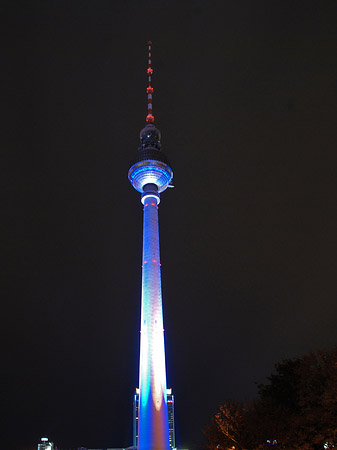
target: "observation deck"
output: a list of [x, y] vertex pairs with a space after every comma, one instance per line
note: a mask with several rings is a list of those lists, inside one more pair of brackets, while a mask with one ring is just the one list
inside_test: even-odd
[[152, 124], [148, 124], [140, 131], [140, 138], [141, 144], [138, 150], [138, 153], [128, 172], [128, 177], [131, 184], [138, 192], [143, 193], [144, 191], [144, 187], [149, 184], [156, 186], [158, 193], [163, 192], [170, 184], [173, 178], [173, 172], [164, 153], [161, 151], [160, 140], [161, 135], [159, 130]]

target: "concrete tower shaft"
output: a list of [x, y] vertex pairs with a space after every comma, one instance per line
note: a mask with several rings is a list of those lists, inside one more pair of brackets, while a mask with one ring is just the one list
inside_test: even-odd
[[169, 450], [169, 435], [166, 387], [166, 372], [162, 304], [160, 256], [159, 241], [158, 208], [159, 197], [150, 189], [143, 198], [144, 205], [143, 228], [143, 254], [141, 316], [141, 335], [139, 381], [140, 390], [139, 409], [139, 427], [138, 431], [139, 441], [138, 450]]

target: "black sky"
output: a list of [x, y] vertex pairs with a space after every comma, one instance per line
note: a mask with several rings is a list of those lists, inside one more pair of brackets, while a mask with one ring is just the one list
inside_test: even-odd
[[141, 229], [142, 211], [139, 196], [128, 183], [127, 172], [138, 146], [138, 134], [146, 119], [146, 42], [153, 40], [154, 111], [164, 150], [173, 165], [175, 188], [163, 194], [160, 209], [161, 250], [168, 381], [175, 391], [178, 445], [197, 450], [202, 440], [201, 430], [223, 400], [249, 398], [256, 394], [255, 382], [263, 382], [277, 361], [320, 348], [329, 348], [337, 343], [336, 269], [337, 229], [336, 144], [337, 15], [335, 2], [269, 1], [194, 2], [96, 1], [2, 2], [1, 134], [3, 210], [1, 225], [3, 243], [1, 338], [3, 430], [0, 440], [1, 450], [32, 449], [44, 434], [62, 448], [80, 446], [99, 447], [131, 445], [132, 395], [137, 382], [141, 267]]

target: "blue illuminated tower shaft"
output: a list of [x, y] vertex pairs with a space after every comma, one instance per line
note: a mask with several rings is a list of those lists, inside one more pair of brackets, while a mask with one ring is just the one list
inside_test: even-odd
[[143, 195], [142, 201], [144, 205], [143, 240], [142, 298], [141, 315], [141, 333], [140, 356], [139, 386], [140, 390], [139, 409], [138, 450], [169, 450], [169, 433], [166, 388], [166, 376], [163, 319], [161, 281], [158, 216], [159, 193], [150, 191]]

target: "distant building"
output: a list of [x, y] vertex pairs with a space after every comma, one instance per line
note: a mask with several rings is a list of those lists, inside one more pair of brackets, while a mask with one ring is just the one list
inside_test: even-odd
[[[167, 389], [167, 403], [168, 411], [169, 433], [169, 439], [170, 449], [176, 449], [175, 438], [175, 427], [174, 404], [174, 396], [171, 389]], [[138, 445], [138, 422], [139, 412], [139, 389], [137, 387], [134, 395], [133, 406], [133, 445], [136, 449]]]
[[41, 438], [41, 443], [38, 444], [38, 450], [54, 450], [54, 448], [55, 448], [53, 443], [49, 441], [49, 439], [45, 437]]

